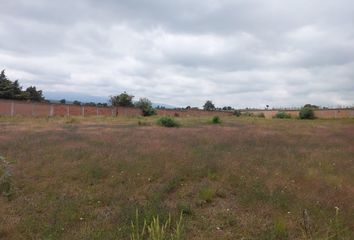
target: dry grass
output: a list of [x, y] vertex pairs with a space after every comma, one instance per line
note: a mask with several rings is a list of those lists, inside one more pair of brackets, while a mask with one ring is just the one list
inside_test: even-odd
[[[353, 239], [354, 223], [354, 120], [317, 120], [311, 121], [229, 117], [221, 119], [223, 123], [216, 125], [211, 124], [211, 118], [178, 118], [181, 128], [164, 128], [156, 125], [156, 116], [147, 118], [37, 118], [12, 118], [0, 117], [0, 155], [8, 161], [11, 174], [11, 199], [0, 197], [0, 239], [129, 239], [132, 222], [137, 208], [141, 217], [149, 223], [158, 215], [161, 222], [167, 222], [170, 213], [175, 221], [183, 211], [186, 239], [194, 240], [209, 239]], [[303, 209], [307, 209], [307, 219], [304, 223]], [[337, 216], [335, 207], [340, 208]]]

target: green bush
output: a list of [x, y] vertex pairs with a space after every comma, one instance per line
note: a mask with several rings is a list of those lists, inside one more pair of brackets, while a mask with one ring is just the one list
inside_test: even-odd
[[313, 119], [315, 118], [314, 113], [314, 111], [312, 107], [304, 107], [300, 110], [299, 114], [299, 118], [302, 119]]
[[152, 104], [150, 100], [146, 98], [140, 98], [138, 102], [135, 103], [135, 106], [141, 109], [143, 114], [143, 116], [151, 116], [156, 114], [156, 113], [155, 109], [152, 106]]
[[241, 115], [241, 111], [240, 110], [236, 110], [233, 112], [233, 116], [234, 115], [238, 117], [242, 116]]
[[283, 111], [278, 111], [274, 117], [275, 118], [283, 119], [287, 119], [291, 118], [291, 115]]
[[212, 119], [212, 123], [214, 124], [218, 124], [221, 123], [221, 120], [219, 116], [214, 116]]
[[179, 124], [174, 118], [166, 116], [164, 117], [162, 117], [158, 119], [157, 123], [162, 126], [167, 127], [179, 127]]

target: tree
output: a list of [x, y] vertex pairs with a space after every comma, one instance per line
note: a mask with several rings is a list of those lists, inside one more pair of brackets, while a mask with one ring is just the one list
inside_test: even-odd
[[225, 106], [221, 109], [224, 110], [232, 110], [234, 109], [230, 106]]
[[97, 103], [97, 106], [100, 107], [106, 107], [109, 105], [106, 103]]
[[66, 100], [65, 99], [61, 99], [59, 102], [62, 104], [65, 104], [66, 102]]
[[205, 104], [203, 105], [203, 109], [207, 111], [215, 110], [215, 106], [212, 102], [211, 100], [207, 100]]
[[302, 119], [313, 119], [315, 118], [314, 109], [316, 109], [307, 105], [309, 104], [307, 104], [302, 108], [301, 109], [299, 113], [299, 118]]
[[152, 104], [150, 100], [146, 98], [140, 98], [138, 102], [135, 103], [135, 106], [141, 109], [143, 113], [144, 116], [149, 116], [154, 115], [156, 114], [155, 110], [152, 106]]
[[119, 106], [130, 107], [134, 106], [133, 101], [132, 101], [134, 97], [133, 95], [130, 95], [125, 92], [124, 92], [119, 95], [113, 96], [110, 97], [110, 100], [109, 100], [113, 107], [114, 106]]
[[32, 86], [26, 89], [26, 91], [23, 91], [21, 86], [20, 85], [18, 79], [13, 82], [7, 78], [6, 73], [5, 75], [5, 70], [2, 70], [0, 74], [0, 98], [8, 99], [23, 100], [42, 101], [45, 99], [42, 95], [42, 91], [40, 90], [36, 91], [36, 87]]
[[92, 102], [88, 102], [88, 103], [83, 104], [86, 106], [96, 106], [96, 103]]
[[315, 109], [319, 109], [319, 106], [310, 104], [305, 104], [303, 108], [310, 108]]
[[[15, 88], [17, 83], [18, 85], [18, 82], [14, 83], [8, 79], [5, 73], [5, 70], [2, 70], [0, 74], [0, 98], [7, 99], [13, 99], [14, 97], [14, 86]], [[21, 89], [20, 90], [21, 92]]]
[[81, 105], [81, 102], [76, 100], [72, 102], [74, 103], [72, 104], [77, 105]]
[[43, 101], [44, 99], [43, 95], [41, 90], [36, 90], [36, 87], [35, 86], [31, 86], [27, 88], [26, 91], [28, 94], [28, 99], [32, 101]]

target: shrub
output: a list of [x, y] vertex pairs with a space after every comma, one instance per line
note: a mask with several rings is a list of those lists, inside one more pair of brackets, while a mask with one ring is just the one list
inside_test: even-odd
[[154, 108], [153, 109], [152, 104], [150, 100], [146, 98], [140, 98], [138, 102], [136, 102], [135, 106], [141, 109], [144, 116], [151, 116], [156, 114], [156, 112]]
[[313, 119], [315, 118], [314, 113], [314, 112], [313, 108], [309, 107], [304, 107], [300, 110], [299, 114], [299, 118], [302, 119]]
[[287, 113], [282, 111], [278, 111], [274, 117], [274, 118], [285, 119], [291, 118], [291, 115]]
[[241, 115], [241, 111], [240, 110], [236, 110], [233, 112], [233, 116], [234, 115], [238, 117], [242, 116]]
[[162, 126], [167, 127], [179, 127], [179, 124], [174, 118], [166, 116], [164, 117], [162, 117], [158, 119], [157, 123]]
[[214, 116], [212, 119], [212, 123], [214, 124], [218, 124], [221, 123], [221, 120], [219, 116]]

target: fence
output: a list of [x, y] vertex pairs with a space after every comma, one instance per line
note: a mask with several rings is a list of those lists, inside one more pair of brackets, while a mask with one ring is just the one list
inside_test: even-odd
[[[142, 112], [140, 109], [128, 107], [107, 107], [85, 106], [62, 104], [58, 104], [42, 103], [21, 101], [7, 100], [0, 99], [0, 115], [15, 116], [72, 116], [121, 116], [128, 117], [141, 116]], [[229, 116], [234, 113], [231, 111], [207, 111], [195, 109], [178, 109], [174, 110], [170, 109], [156, 109], [157, 115], [186, 117], [191, 116]], [[348, 109], [321, 109], [315, 110], [315, 116], [319, 118], [354, 118], [354, 108]], [[266, 118], [271, 118], [277, 114], [278, 110], [244, 110], [241, 112], [250, 112], [255, 114], [259, 113], [263, 113]], [[284, 112], [288, 113], [293, 117], [298, 117], [299, 113], [299, 110], [284, 110]]]
[[75, 116], [125, 116], [129, 117], [134, 116], [139, 116], [143, 114], [140, 109], [125, 107], [107, 107], [85, 106], [62, 104], [54, 104], [31, 102], [20, 101], [6, 100], [0, 100], [0, 115], [15, 116]]
[[233, 112], [229, 111], [209, 111], [194, 109], [178, 109], [174, 110], [170, 109], [156, 109], [157, 115], [172, 116], [188, 117], [189, 116], [217, 116], [215, 115], [222, 116], [229, 116], [233, 115]]
[[[327, 119], [350, 118], [354, 118], [354, 110], [353, 108], [350, 108], [346, 109], [320, 109], [314, 110], [314, 113], [316, 118]], [[277, 110], [245, 110], [240, 112], [249, 112], [255, 114], [263, 113], [265, 116], [265, 118], [273, 118], [279, 110]], [[299, 116], [299, 110], [280, 110], [281, 111], [290, 114], [292, 118], [295, 118]]]

